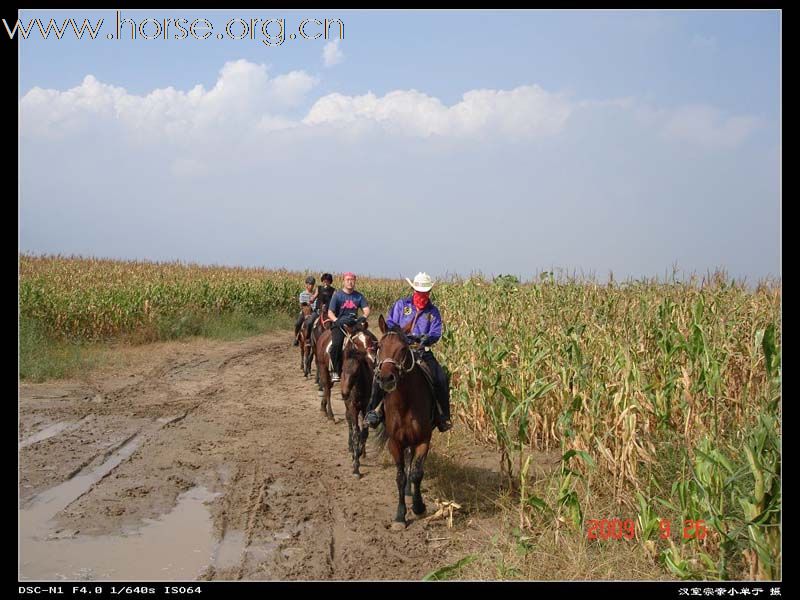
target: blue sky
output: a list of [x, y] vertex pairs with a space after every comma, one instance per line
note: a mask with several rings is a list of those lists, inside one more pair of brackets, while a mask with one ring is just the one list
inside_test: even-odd
[[[74, 34], [43, 41], [36, 30], [20, 43], [20, 250], [338, 271], [350, 270], [393, 276], [417, 273], [513, 273], [526, 278], [553, 267], [621, 277], [661, 276], [675, 264], [686, 272], [725, 267], [732, 275], [752, 280], [780, 273], [780, 12], [773, 11], [337, 11], [329, 9], [290, 11], [178, 9], [171, 11], [121, 10], [130, 19], [205, 18], [215, 26], [208, 40], [104, 40], [115, 27], [115, 11], [24, 11], [20, 19], [105, 19], [100, 39], [76, 40]], [[230, 18], [285, 18], [287, 37], [303, 19], [341, 18], [346, 32], [341, 42], [296, 39], [268, 47], [256, 40], [215, 39]]]

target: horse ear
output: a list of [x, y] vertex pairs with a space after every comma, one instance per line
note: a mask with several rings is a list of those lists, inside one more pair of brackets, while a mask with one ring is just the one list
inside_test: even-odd
[[381, 314], [379, 317], [379, 327], [382, 334], [386, 334], [387, 330], [387, 325], [383, 315]]

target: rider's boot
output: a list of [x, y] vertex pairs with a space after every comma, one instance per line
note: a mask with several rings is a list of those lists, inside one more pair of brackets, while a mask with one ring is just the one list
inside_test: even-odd
[[373, 383], [371, 396], [367, 412], [365, 416], [365, 420], [372, 429], [376, 427], [383, 421], [383, 412], [376, 409], [383, 397], [384, 393], [377, 379], [373, 379]]
[[435, 414], [436, 425], [440, 432], [445, 432], [451, 429], [453, 425], [450, 419], [450, 395], [449, 384], [446, 377], [442, 371], [435, 379], [434, 385], [436, 393], [437, 399]]

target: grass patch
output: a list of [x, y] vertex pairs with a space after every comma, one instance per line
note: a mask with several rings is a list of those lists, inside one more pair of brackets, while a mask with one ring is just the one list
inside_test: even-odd
[[[451, 545], [445, 562], [426, 575], [427, 580], [580, 581], [675, 580], [673, 576], [645, 551], [639, 540], [588, 540], [586, 521], [580, 529], [571, 525], [567, 514], [566, 522], [559, 522], [551, 511], [527, 510], [524, 527], [520, 522], [519, 491], [516, 484], [509, 489], [507, 480], [500, 472], [499, 453], [491, 447], [478, 443], [464, 427], [456, 427], [452, 433], [435, 437], [433, 447], [426, 463], [426, 477], [423, 481], [423, 494], [426, 500], [437, 497], [458, 502], [463, 508], [455, 514], [454, 526], [464, 532], [462, 541]], [[613, 481], [604, 477], [592, 476], [589, 481], [581, 480], [576, 487], [586, 519], [636, 518], [636, 510], [615, 503]], [[528, 494], [542, 499], [544, 504], [556, 510], [561, 482], [559, 451], [536, 453], [529, 473]]]
[[469, 555], [452, 564], [437, 569], [427, 574], [423, 577], [423, 581], [438, 581], [450, 579], [453, 575], [457, 574], [460, 569], [477, 559], [477, 555]]
[[40, 382], [51, 379], [69, 378], [92, 369], [107, 362], [114, 350], [113, 345], [121, 343], [134, 345], [196, 337], [227, 341], [241, 339], [271, 331], [292, 329], [293, 318], [283, 314], [257, 315], [237, 311], [213, 315], [190, 313], [162, 319], [149, 326], [112, 340], [101, 342], [88, 342], [80, 340], [60, 338], [49, 333], [41, 323], [34, 319], [22, 317], [19, 324], [19, 376], [22, 381]]
[[26, 381], [39, 382], [46, 380], [72, 377], [80, 372], [92, 369], [103, 361], [104, 353], [100, 345], [54, 339], [35, 319], [21, 318], [19, 325], [19, 378]]
[[[529, 526], [520, 529], [518, 500], [515, 494], [507, 491], [497, 495], [495, 517], [479, 525], [474, 539], [483, 540], [482, 547], [470, 550], [480, 558], [460, 567], [457, 572], [448, 574], [451, 579], [476, 580], [566, 581], [600, 581], [675, 580], [647, 554], [637, 540], [588, 540], [586, 525], [579, 529], [558, 521], [546, 512], [533, 518]], [[613, 489], [595, 485], [592, 491], [591, 513], [586, 518], [633, 518], [633, 512], [613, 502]], [[552, 505], [557, 491], [558, 475], [537, 479], [532, 492]]]
[[283, 314], [261, 315], [254, 315], [238, 312], [220, 314], [204, 321], [198, 335], [211, 339], [228, 340], [240, 339], [261, 334], [267, 331], [290, 329], [293, 325], [293, 319]]

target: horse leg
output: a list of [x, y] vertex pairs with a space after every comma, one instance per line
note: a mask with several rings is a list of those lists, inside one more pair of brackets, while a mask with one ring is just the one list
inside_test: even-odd
[[413, 492], [412, 509], [415, 515], [425, 514], [426, 508], [421, 495], [421, 482], [424, 474], [423, 467], [429, 448], [429, 443], [423, 442], [416, 447], [415, 450], [410, 473], [410, 479], [413, 485]]
[[397, 471], [396, 477], [396, 481], [398, 492], [398, 504], [394, 521], [392, 525], [392, 529], [404, 529], [406, 524], [405, 517], [406, 513], [405, 494], [406, 478], [404, 454], [398, 443], [391, 438], [388, 442], [390, 452], [395, 462]]
[[348, 425], [348, 449], [352, 456], [352, 461], [353, 469], [352, 474], [357, 478], [361, 477], [359, 469], [360, 465], [359, 461], [360, 451], [360, 435], [358, 423], [358, 414], [352, 395], [348, 398], [343, 398], [345, 403], [345, 413]]
[[321, 412], [326, 413], [326, 400], [325, 398], [326, 390], [329, 394], [330, 388], [329, 376], [326, 369], [324, 368], [318, 371], [319, 383], [319, 389], [318, 394], [321, 402], [320, 407]]
[[406, 476], [406, 483], [404, 492], [405, 496], [409, 496], [409, 497], [413, 495], [412, 486], [412, 481], [410, 476], [411, 472], [412, 462], [412, 449], [409, 447], [407, 447], [404, 452], [404, 464]]
[[353, 450], [353, 475], [357, 478], [361, 478], [360, 467], [360, 457], [362, 453], [361, 434], [358, 423], [357, 414], [356, 417], [353, 421], [351, 431], [351, 442]]
[[323, 410], [326, 414], [327, 418], [333, 421], [334, 419], [331, 404], [331, 390], [332, 384], [328, 383], [325, 388], [323, 395]]
[[354, 451], [353, 438], [354, 440], [353, 431], [353, 425], [352, 420], [350, 416], [349, 411], [346, 411], [346, 417], [348, 425], [348, 429], [349, 433], [348, 436], [348, 452], [352, 453]]
[[311, 369], [312, 351], [310, 347], [308, 347], [306, 352], [304, 368], [304, 374], [307, 379], [310, 374]]

